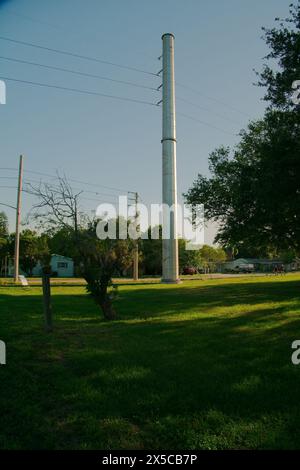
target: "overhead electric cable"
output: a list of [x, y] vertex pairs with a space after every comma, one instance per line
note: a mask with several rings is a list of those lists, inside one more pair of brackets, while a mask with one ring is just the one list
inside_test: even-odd
[[63, 50], [43, 46], [39, 44], [18, 40], [4, 36], [0, 36], [0, 40], [27, 46], [56, 53], [58, 54], [65, 55], [86, 60], [116, 67], [137, 72], [153, 76], [156, 76], [156, 73], [151, 72], [141, 69], [104, 60], [98, 58]]
[[0, 59], [28, 65], [36, 66], [42, 68], [60, 71], [76, 75], [81, 76], [98, 79], [101, 80], [108, 81], [135, 87], [139, 88], [146, 89], [153, 91], [158, 91], [157, 88], [151, 87], [145, 85], [139, 84], [133, 82], [115, 79], [109, 77], [99, 76], [101, 75], [87, 73], [76, 70], [55, 66], [33, 62], [15, 58], [4, 56], [0, 56]]
[[177, 112], [177, 114], [186, 118], [194, 121], [204, 125], [208, 127], [210, 127], [214, 129], [222, 132], [229, 135], [234, 136], [238, 136], [238, 134], [235, 134], [229, 131], [223, 129], [201, 120], [189, 115], [182, 113]]
[[124, 101], [131, 102], [148, 105], [152, 106], [156, 106], [156, 103], [154, 103], [142, 100], [131, 98], [123, 97], [115, 95], [106, 94], [92, 91], [84, 90], [56, 85], [49, 84], [45, 83], [36, 82], [8, 77], [1, 76], [0, 79], [8, 81], [16, 82], [30, 85], [55, 89], [89, 95], [109, 98]]

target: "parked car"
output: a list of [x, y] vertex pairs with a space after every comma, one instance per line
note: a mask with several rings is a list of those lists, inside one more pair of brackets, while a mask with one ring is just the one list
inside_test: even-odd
[[188, 266], [183, 268], [183, 274], [186, 275], [193, 275], [197, 274], [197, 269], [194, 267], [188, 267]]
[[239, 273], [253, 273], [255, 270], [255, 268], [253, 264], [243, 264], [241, 265], [236, 267], [234, 271], [234, 272]]

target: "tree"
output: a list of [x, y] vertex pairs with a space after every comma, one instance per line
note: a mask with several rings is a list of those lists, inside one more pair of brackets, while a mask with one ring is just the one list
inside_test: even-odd
[[206, 218], [219, 221], [220, 229], [216, 239], [224, 246], [229, 246], [237, 249], [240, 255], [265, 256], [268, 252], [296, 247], [300, 248], [300, 220], [298, 216], [300, 209], [300, 114], [276, 111], [269, 111], [263, 120], [250, 124], [249, 129], [241, 134], [241, 141], [231, 154], [229, 149], [219, 148], [211, 154], [209, 159], [210, 165], [211, 177], [207, 178], [199, 175], [197, 180], [185, 196], [189, 204], [204, 204]]
[[278, 29], [265, 30], [265, 37], [271, 51], [266, 60], [277, 60], [278, 68], [273, 70], [266, 63], [260, 76], [260, 85], [267, 87], [266, 99], [270, 104], [263, 119], [250, 123], [247, 129], [240, 133], [241, 141], [233, 150], [222, 147], [213, 152], [209, 157], [211, 177], [199, 176], [186, 195], [187, 202], [193, 204], [204, 203], [206, 218], [218, 221], [221, 226], [216, 239], [223, 245], [242, 256], [271, 256], [283, 250], [300, 249], [300, 121], [299, 108], [291, 103], [292, 81], [300, 78], [300, 3], [290, 8], [291, 18], [281, 22]]
[[[35, 206], [35, 218], [43, 221], [47, 220], [52, 228], [56, 227], [61, 234], [68, 235], [73, 254], [74, 260], [79, 268], [81, 274], [87, 283], [87, 290], [94, 300], [101, 307], [105, 320], [112, 320], [116, 318], [116, 312], [113, 306], [114, 297], [111, 292], [112, 276], [131, 264], [133, 244], [126, 240], [118, 240], [118, 229], [116, 241], [108, 238], [102, 240], [97, 237], [96, 231], [99, 220], [88, 220], [80, 215], [78, 211], [78, 200], [79, 194], [74, 194], [66, 178], [58, 176], [58, 186], [54, 187], [48, 184], [42, 184], [37, 187], [31, 186], [31, 192], [40, 200]], [[117, 228], [120, 221], [115, 221]]]
[[289, 264], [293, 262], [297, 257], [297, 254], [295, 250], [288, 250], [280, 253], [280, 258], [283, 262], [285, 264]]
[[4, 266], [6, 266], [5, 259], [5, 258], [9, 256], [10, 250], [9, 240], [8, 221], [7, 214], [6, 216], [5, 212], [0, 212], [0, 272], [1, 272], [3, 268], [3, 272], [5, 272]]
[[23, 271], [27, 273], [30, 276], [32, 276], [34, 268], [40, 260], [42, 265], [49, 264], [49, 250], [46, 237], [44, 236], [40, 236], [34, 231], [27, 229], [21, 232], [20, 237], [20, 265]]
[[87, 290], [93, 298], [97, 305], [101, 307], [105, 320], [113, 320], [117, 317], [113, 304], [114, 296], [110, 288], [112, 287], [112, 277], [121, 270], [132, 263], [132, 253], [133, 245], [129, 248], [127, 240], [109, 239], [101, 240], [96, 237], [96, 230], [97, 220], [90, 223], [86, 229], [81, 229], [78, 235], [78, 249], [81, 273], [87, 283]]
[[32, 218], [34, 218], [36, 222], [40, 222], [44, 228], [46, 223], [49, 232], [58, 230], [56, 228], [64, 228], [73, 230], [75, 235], [77, 234], [80, 215], [78, 211], [78, 198], [81, 192], [74, 194], [72, 189], [65, 176], [62, 176], [57, 173], [58, 184], [56, 186], [46, 183], [41, 183], [37, 186], [30, 184], [28, 186], [28, 192], [37, 197], [39, 202], [34, 205], [33, 208]]
[[202, 261], [201, 254], [200, 250], [186, 250], [186, 242], [183, 238], [178, 240], [179, 252], [179, 259], [180, 273], [186, 267], [192, 267], [197, 269], [201, 267], [202, 265]]
[[273, 107], [277, 109], [288, 110], [294, 109], [294, 105], [291, 101], [292, 87], [293, 82], [300, 79], [300, 1], [295, 4], [291, 4], [289, 9], [290, 17], [285, 19], [276, 18], [275, 22], [279, 23], [279, 27], [268, 29], [263, 27], [265, 43], [270, 47], [270, 52], [265, 59], [274, 65], [275, 61], [279, 66], [273, 68], [267, 63], [265, 63], [261, 73], [256, 73], [259, 77], [259, 81], [258, 85], [267, 89], [264, 99]]
[[211, 271], [215, 271], [217, 265], [224, 262], [226, 259], [226, 254], [224, 250], [222, 248], [218, 247], [212, 247], [208, 245], [205, 245], [199, 250], [202, 262], [202, 265], [205, 271], [209, 270]]
[[74, 232], [73, 228], [68, 227], [64, 226], [63, 227], [57, 226], [56, 230], [52, 230], [45, 232], [45, 236], [48, 238], [48, 242], [49, 248], [52, 254], [57, 254], [75, 259], [77, 251], [76, 246], [74, 242]]
[[4, 211], [0, 212], [0, 237], [3, 238], [7, 237], [8, 235], [8, 218]]
[[162, 226], [157, 226], [153, 229], [157, 229], [159, 234], [159, 238], [157, 239], [151, 237], [151, 227], [148, 228], [147, 235], [148, 239], [140, 239], [140, 250], [142, 254], [141, 259], [141, 265], [143, 273], [147, 275], [162, 275]]

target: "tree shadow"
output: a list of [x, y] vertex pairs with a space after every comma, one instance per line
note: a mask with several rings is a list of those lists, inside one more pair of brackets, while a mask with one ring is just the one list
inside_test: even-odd
[[103, 322], [93, 300], [84, 295], [54, 295], [55, 333], [47, 336], [42, 329], [42, 299], [35, 295], [0, 296], [0, 331], [8, 345], [8, 367], [4, 370], [0, 398], [3, 425], [0, 434], [0, 447], [45, 448], [146, 449], [300, 448], [300, 437], [297, 427], [300, 416], [297, 391], [300, 386], [300, 369], [291, 364], [291, 343], [300, 337], [300, 316], [299, 281], [269, 282], [260, 285], [250, 282], [203, 286], [157, 287], [121, 290], [117, 306], [121, 319], [113, 323]]

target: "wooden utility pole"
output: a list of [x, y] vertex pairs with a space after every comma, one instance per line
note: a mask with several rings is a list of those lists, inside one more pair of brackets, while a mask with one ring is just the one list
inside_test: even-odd
[[21, 211], [21, 198], [22, 190], [23, 168], [23, 157], [24, 156], [20, 155], [19, 164], [18, 190], [17, 197], [16, 220], [16, 222], [15, 243], [14, 264], [14, 280], [17, 284], [18, 281], [19, 275], [19, 251], [20, 233]]

